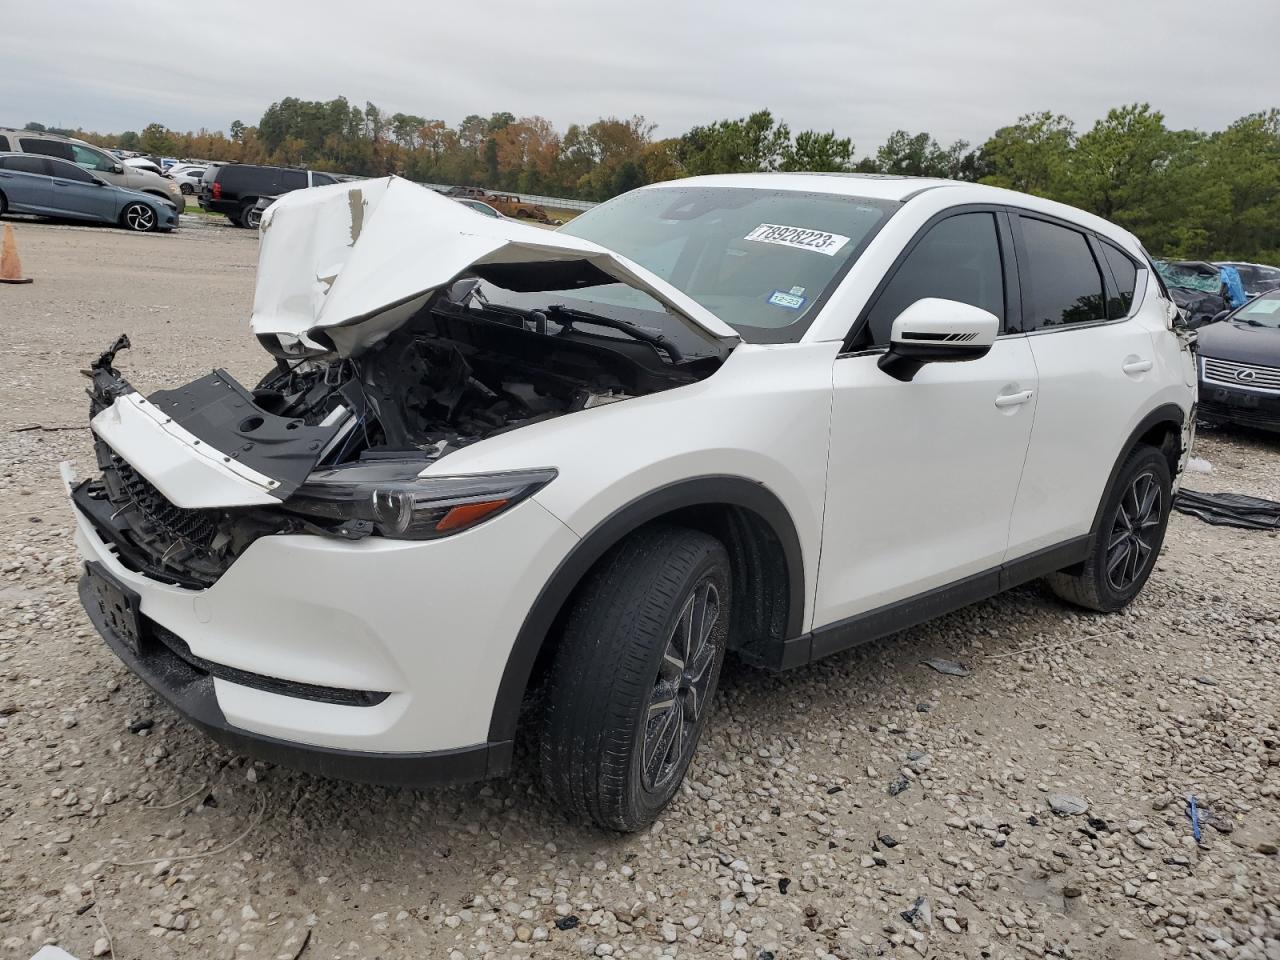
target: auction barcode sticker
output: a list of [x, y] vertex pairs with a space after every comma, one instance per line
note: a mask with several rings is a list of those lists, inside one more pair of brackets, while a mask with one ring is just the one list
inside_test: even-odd
[[849, 237], [828, 232], [791, 226], [762, 223], [747, 234], [745, 240], [779, 245], [821, 253], [832, 257], [849, 242]]

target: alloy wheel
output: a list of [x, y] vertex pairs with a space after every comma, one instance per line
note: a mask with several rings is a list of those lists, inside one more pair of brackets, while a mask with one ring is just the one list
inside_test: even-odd
[[143, 204], [131, 204], [125, 213], [125, 222], [130, 229], [143, 232], [151, 230], [155, 227], [156, 220], [154, 212], [151, 208]]
[[656, 792], [664, 788], [682, 769], [684, 756], [697, 734], [699, 722], [707, 706], [706, 699], [713, 677], [712, 665], [716, 659], [716, 643], [710, 640], [720, 613], [720, 594], [711, 579], [707, 577], [697, 584], [687, 598], [669, 636], [646, 709], [641, 757], [642, 784], [647, 791]]
[[1106, 554], [1106, 573], [1109, 584], [1115, 591], [1125, 591], [1138, 579], [1153, 556], [1162, 518], [1162, 493], [1159, 481], [1152, 471], [1144, 471], [1132, 481], [1119, 503], [1108, 540]]

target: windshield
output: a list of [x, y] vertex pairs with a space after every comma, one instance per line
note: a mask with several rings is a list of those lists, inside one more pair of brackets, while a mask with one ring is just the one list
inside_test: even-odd
[[[633, 260], [682, 291], [731, 326], [749, 342], [777, 343], [799, 341], [826, 297], [888, 217], [900, 206], [898, 202], [798, 191], [692, 186], [670, 186], [635, 190], [590, 210], [560, 228], [561, 232], [592, 241]], [[660, 306], [645, 294], [619, 283], [574, 290], [575, 300], [640, 310], [661, 310]]]
[[1280, 289], [1260, 296], [1246, 304], [1228, 318], [1234, 322], [1257, 326], [1265, 326], [1280, 329]]

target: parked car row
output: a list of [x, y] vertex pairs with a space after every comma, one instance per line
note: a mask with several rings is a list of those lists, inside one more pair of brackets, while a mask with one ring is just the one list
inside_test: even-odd
[[62, 217], [115, 224], [130, 230], [143, 232], [172, 230], [177, 224], [178, 212], [173, 204], [152, 194], [117, 186], [73, 162], [39, 154], [0, 152], [0, 215], [12, 213]]
[[0, 153], [21, 153], [47, 156], [70, 162], [113, 185], [147, 194], [172, 204], [178, 214], [184, 211], [186, 202], [178, 184], [154, 172], [131, 166], [97, 147], [82, 141], [51, 133], [26, 131], [0, 127]]

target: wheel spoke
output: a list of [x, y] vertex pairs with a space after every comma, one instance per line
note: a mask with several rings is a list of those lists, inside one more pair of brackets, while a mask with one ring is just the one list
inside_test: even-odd
[[1129, 540], [1126, 538], [1123, 544], [1113, 553], [1108, 555], [1108, 560], [1107, 569], [1108, 575], [1115, 584], [1114, 573], [1117, 568], [1121, 566], [1128, 556], [1131, 551]]
[[1107, 546], [1106, 551], [1109, 557], [1112, 551], [1127, 539], [1129, 535], [1128, 531], [1118, 526], [1112, 533], [1112, 537]]
[[1146, 488], [1143, 494], [1142, 504], [1139, 514], [1140, 520], [1145, 520], [1150, 517], [1153, 511], [1158, 504], [1160, 491], [1158, 486], [1152, 478], [1148, 477]]
[[652, 787], [661, 781], [669, 753], [682, 725], [681, 712], [673, 702], [667, 711], [653, 720], [645, 739], [642, 760], [647, 779]]
[[670, 709], [674, 706], [675, 702], [674, 698], [667, 698], [660, 701], [656, 700], [650, 704], [648, 713], [651, 720], [654, 716]]
[[1142, 555], [1135, 544], [1131, 550], [1128, 565], [1128, 572], [1125, 581], [1126, 586], [1136, 580], [1142, 561]]

